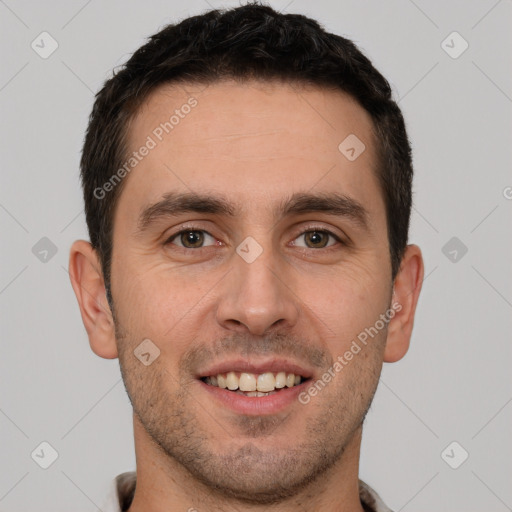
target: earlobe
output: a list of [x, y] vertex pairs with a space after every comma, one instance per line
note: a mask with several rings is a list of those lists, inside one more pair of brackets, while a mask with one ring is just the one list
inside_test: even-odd
[[391, 307], [395, 310], [395, 316], [389, 321], [387, 339], [384, 357], [384, 362], [394, 362], [400, 360], [406, 353], [409, 347], [414, 321], [414, 316], [422, 285], [424, 273], [424, 266], [421, 251], [419, 247], [413, 244], [407, 246], [406, 250], [403, 257], [400, 269], [395, 279], [394, 286], [394, 290]]
[[69, 272], [71, 283], [79, 304], [82, 319], [89, 338], [91, 348], [98, 356], [108, 359], [112, 359], [118, 357], [113, 318], [106, 296], [104, 279], [98, 255], [89, 242], [82, 240], [77, 240], [71, 245], [69, 263]]

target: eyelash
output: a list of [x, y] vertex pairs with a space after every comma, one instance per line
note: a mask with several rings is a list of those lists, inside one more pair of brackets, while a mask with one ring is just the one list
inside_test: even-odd
[[[349, 245], [338, 236], [331, 231], [319, 226], [308, 226], [305, 230], [299, 233], [293, 240], [308, 233], [315, 232], [325, 234], [335, 239], [340, 245], [344, 246]], [[202, 232], [214, 238], [208, 231], [191, 226], [181, 230], [170, 236], [164, 243], [164, 245], [171, 244], [174, 239], [178, 238], [181, 234], [191, 232]], [[327, 250], [331, 250], [337, 246], [335, 245], [319, 248], [303, 247], [299, 248], [318, 251], [320, 249]], [[177, 246], [179, 249], [186, 250], [195, 250], [204, 249], [211, 246], [192, 248]]]

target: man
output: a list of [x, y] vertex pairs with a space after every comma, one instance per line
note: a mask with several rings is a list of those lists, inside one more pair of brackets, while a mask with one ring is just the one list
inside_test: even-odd
[[119, 358], [122, 377], [132, 405], [137, 469], [115, 479], [113, 501], [103, 510], [139, 512], [187, 511], [389, 511], [375, 491], [358, 479], [362, 424], [376, 390], [383, 362], [398, 361], [407, 352], [424, 271], [420, 248], [407, 244], [411, 201], [412, 167], [409, 144], [401, 112], [391, 98], [389, 84], [350, 41], [324, 31], [315, 21], [300, 15], [283, 15], [263, 5], [252, 4], [189, 18], [154, 35], [98, 93], [88, 127], [81, 163], [86, 215], [91, 242], [75, 241], [70, 253], [70, 274], [92, 350], [102, 358]]

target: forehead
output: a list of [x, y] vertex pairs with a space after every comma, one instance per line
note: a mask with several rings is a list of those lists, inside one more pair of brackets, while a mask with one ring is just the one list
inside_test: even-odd
[[335, 191], [353, 196], [376, 214], [384, 207], [375, 174], [376, 153], [371, 116], [350, 96], [340, 91], [274, 82], [249, 81], [243, 84], [224, 80], [207, 86], [194, 84], [162, 85], [149, 96], [132, 120], [127, 133], [128, 156], [144, 147], [151, 147], [130, 172], [121, 197], [128, 196], [131, 203], [142, 206], [159, 199], [169, 191], [230, 194], [237, 205], [247, 209], [255, 201], [269, 203], [275, 195], [309, 191], [328, 192]]

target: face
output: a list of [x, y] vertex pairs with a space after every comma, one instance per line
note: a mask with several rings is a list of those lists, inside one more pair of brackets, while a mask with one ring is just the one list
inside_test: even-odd
[[[205, 88], [166, 86], [154, 91], [130, 125], [128, 143], [131, 152], [138, 151], [141, 158], [126, 178], [115, 214], [111, 285], [114, 304], [117, 345], [123, 378], [140, 428], [170, 460], [222, 494], [259, 501], [272, 501], [290, 495], [341, 462], [359, 429], [377, 386], [386, 340], [385, 325], [364, 344], [357, 337], [375, 324], [390, 307], [392, 287], [384, 201], [375, 176], [376, 148], [370, 116], [350, 97], [338, 92], [273, 83], [245, 83], [221, 82]], [[344, 152], [337, 147], [352, 133], [366, 146], [362, 153]], [[146, 361], [144, 365], [133, 353], [145, 339]], [[347, 357], [355, 340], [360, 350]]]

